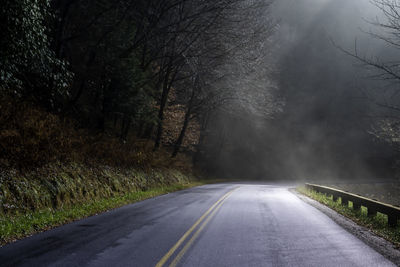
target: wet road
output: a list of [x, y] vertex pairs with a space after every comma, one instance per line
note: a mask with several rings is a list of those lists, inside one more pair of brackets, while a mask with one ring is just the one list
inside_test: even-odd
[[169, 266], [353, 266], [395, 266], [382, 256], [342, 228], [321, 212], [301, 200], [289, 191], [287, 186], [260, 184], [216, 184], [199, 187], [162, 196], [131, 205], [61, 227], [0, 248], [0, 266]]

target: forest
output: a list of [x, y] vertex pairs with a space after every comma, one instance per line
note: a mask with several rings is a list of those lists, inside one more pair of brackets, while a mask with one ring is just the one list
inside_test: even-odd
[[272, 81], [273, 65], [269, 64], [271, 40], [276, 24], [269, 15], [271, 2], [261, 0], [250, 1], [244, 0], [106, 0], [102, 1], [52, 0], [6, 0], [0, 8], [2, 38], [0, 42], [0, 179], [0, 244], [28, 234], [146, 198], [201, 184], [202, 179], [218, 178], [218, 169], [210, 162], [215, 162], [225, 147], [226, 129], [220, 126], [220, 120], [235, 120], [256, 115], [263, 118], [269, 118], [280, 109], [276, 86]]
[[0, 8], [2, 38], [0, 42], [0, 208], [1, 214], [15, 214], [50, 207], [55, 209], [84, 202], [118, 196], [137, 190], [145, 191], [156, 187], [190, 183], [194, 178], [245, 179], [252, 180], [397, 179], [399, 167], [399, 114], [398, 83], [400, 79], [398, 53], [400, 30], [400, 9], [396, 1], [374, 0], [368, 3], [339, 1], [322, 1], [309, 6], [306, 1], [234, 0], [12, 0], [5, 0]]
[[[71, 155], [83, 153], [80, 147], [90, 146], [95, 150], [92, 154], [101, 157], [117, 147], [131, 152], [133, 144], [145, 140], [153, 142], [153, 152], [163, 146], [167, 147], [173, 157], [182, 152], [196, 159], [207, 157], [216, 151], [206, 151], [204, 143], [209, 135], [218, 135], [218, 130], [212, 123], [221, 111], [246, 113], [244, 101], [247, 109], [259, 109], [262, 116], [268, 116], [279, 107], [273, 100], [273, 84], [266, 91], [261, 81], [268, 81], [269, 72], [262, 65], [266, 63], [268, 55], [268, 40], [275, 26], [268, 16], [269, 1], [189, 1], [185, 0], [169, 1], [81, 1], [62, 0], [58, 1], [6, 1], [1, 10], [4, 20], [1, 25], [3, 34], [0, 59], [2, 101], [1, 124], [5, 131], [2, 135], [1, 167], [28, 168], [54, 161], [68, 159]], [[101, 148], [97, 142], [115, 142], [113, 149]]]
[[400, 262], [400, 67], [400, 0], [1, 0], [0, 12], [0, 265], [11, 266], [251, 266], [398, 266]]

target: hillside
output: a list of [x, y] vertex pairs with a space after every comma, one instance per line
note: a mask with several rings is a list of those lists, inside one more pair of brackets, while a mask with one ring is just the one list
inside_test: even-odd
[[[79, 128], [77, 122], [48, 112], [43, 109], [28, 102], [5, 97], [1, 101], [0, 124], [0, 164], [1, 168], [0, 179], [0, 232], [2, 237], [0, 243], [57, 225], [148, 197], [184, 188], [196, 184], [191, 159], [184, 154], [179, 154], [175, 159], [171, 159], [171, 152], [168, 148], [168, 141], [176, 132], [175, 128], [168, 128], [177, 125], [182, 117], [178, 107], [170, 107], [166, 119], [166, 134], [163, 139], [167, 147], [153, 152], [154, 141], [138, 138], [131, 134], [126, 141], [108, 134], [94, 133], [84, 128]], [[57, 213], [60, 218], [53, 218]], [[37, 215], [46, 214], [43, 218]], [[189, 139], [186, 144], [194, 141]], [[91, 206], [80, 209], [86, 205]]]

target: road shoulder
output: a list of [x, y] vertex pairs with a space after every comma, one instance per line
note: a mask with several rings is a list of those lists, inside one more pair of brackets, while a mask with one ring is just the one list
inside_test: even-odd
[[386, 240], [376, 235], [370, 230], [364, 227], [357, 224], [351, 220], [315, 200], [314, 200], [297, 192], [294, 188], [289, 191], [305, 202], [310, 205], [322, 212], [330, 218], [339, 225], [358, 238], [398, 266], [400, 266], [400, 251], [393, 244]]

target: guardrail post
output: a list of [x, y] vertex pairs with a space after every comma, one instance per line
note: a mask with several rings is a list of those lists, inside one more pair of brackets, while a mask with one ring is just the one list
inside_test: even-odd
[[372, 217], [373, 217], [377, 215], [377, 213], [376, 209], [370, 208], [372, 207], [367, 207], [367, 216]]
[[332, 196], [333, 201], [337, 201], [339, 197], [341, 200], [341, 204], [349, 208], [349, 202], [353, 202], [353, 210], [360, 210], [362, 206], [366, 207], [368, 216], [371, 217], [376, 216], [378, 212], [387, 215], [388, 219], [388, 225], [391, 227], [396, 227], [399, 225], [400, 215], [400, 207], [380, 202], [378, 200], [370, 199], [354, 194], [350, 193], [340, 190], [332, 188], [310, 184], [306, 184], [307, 188], [311, 189], [316, 192], [322, 193], [326, 195]]
[[357, 210], [357, 211], [361, 209], [361, 204], [357, 202], [353, 201], [352, 204], [353, 202], [353, 210]]
[[395, 227], [397, 226], [397, 222], [398, 220], [397, 216], [393, 215], [387, 215], [388, 217], [388, 225], [391, 227]]
[[341, 197], [341, 204], [347, 206], [348, 208], [348, 200], [343, 197]]

